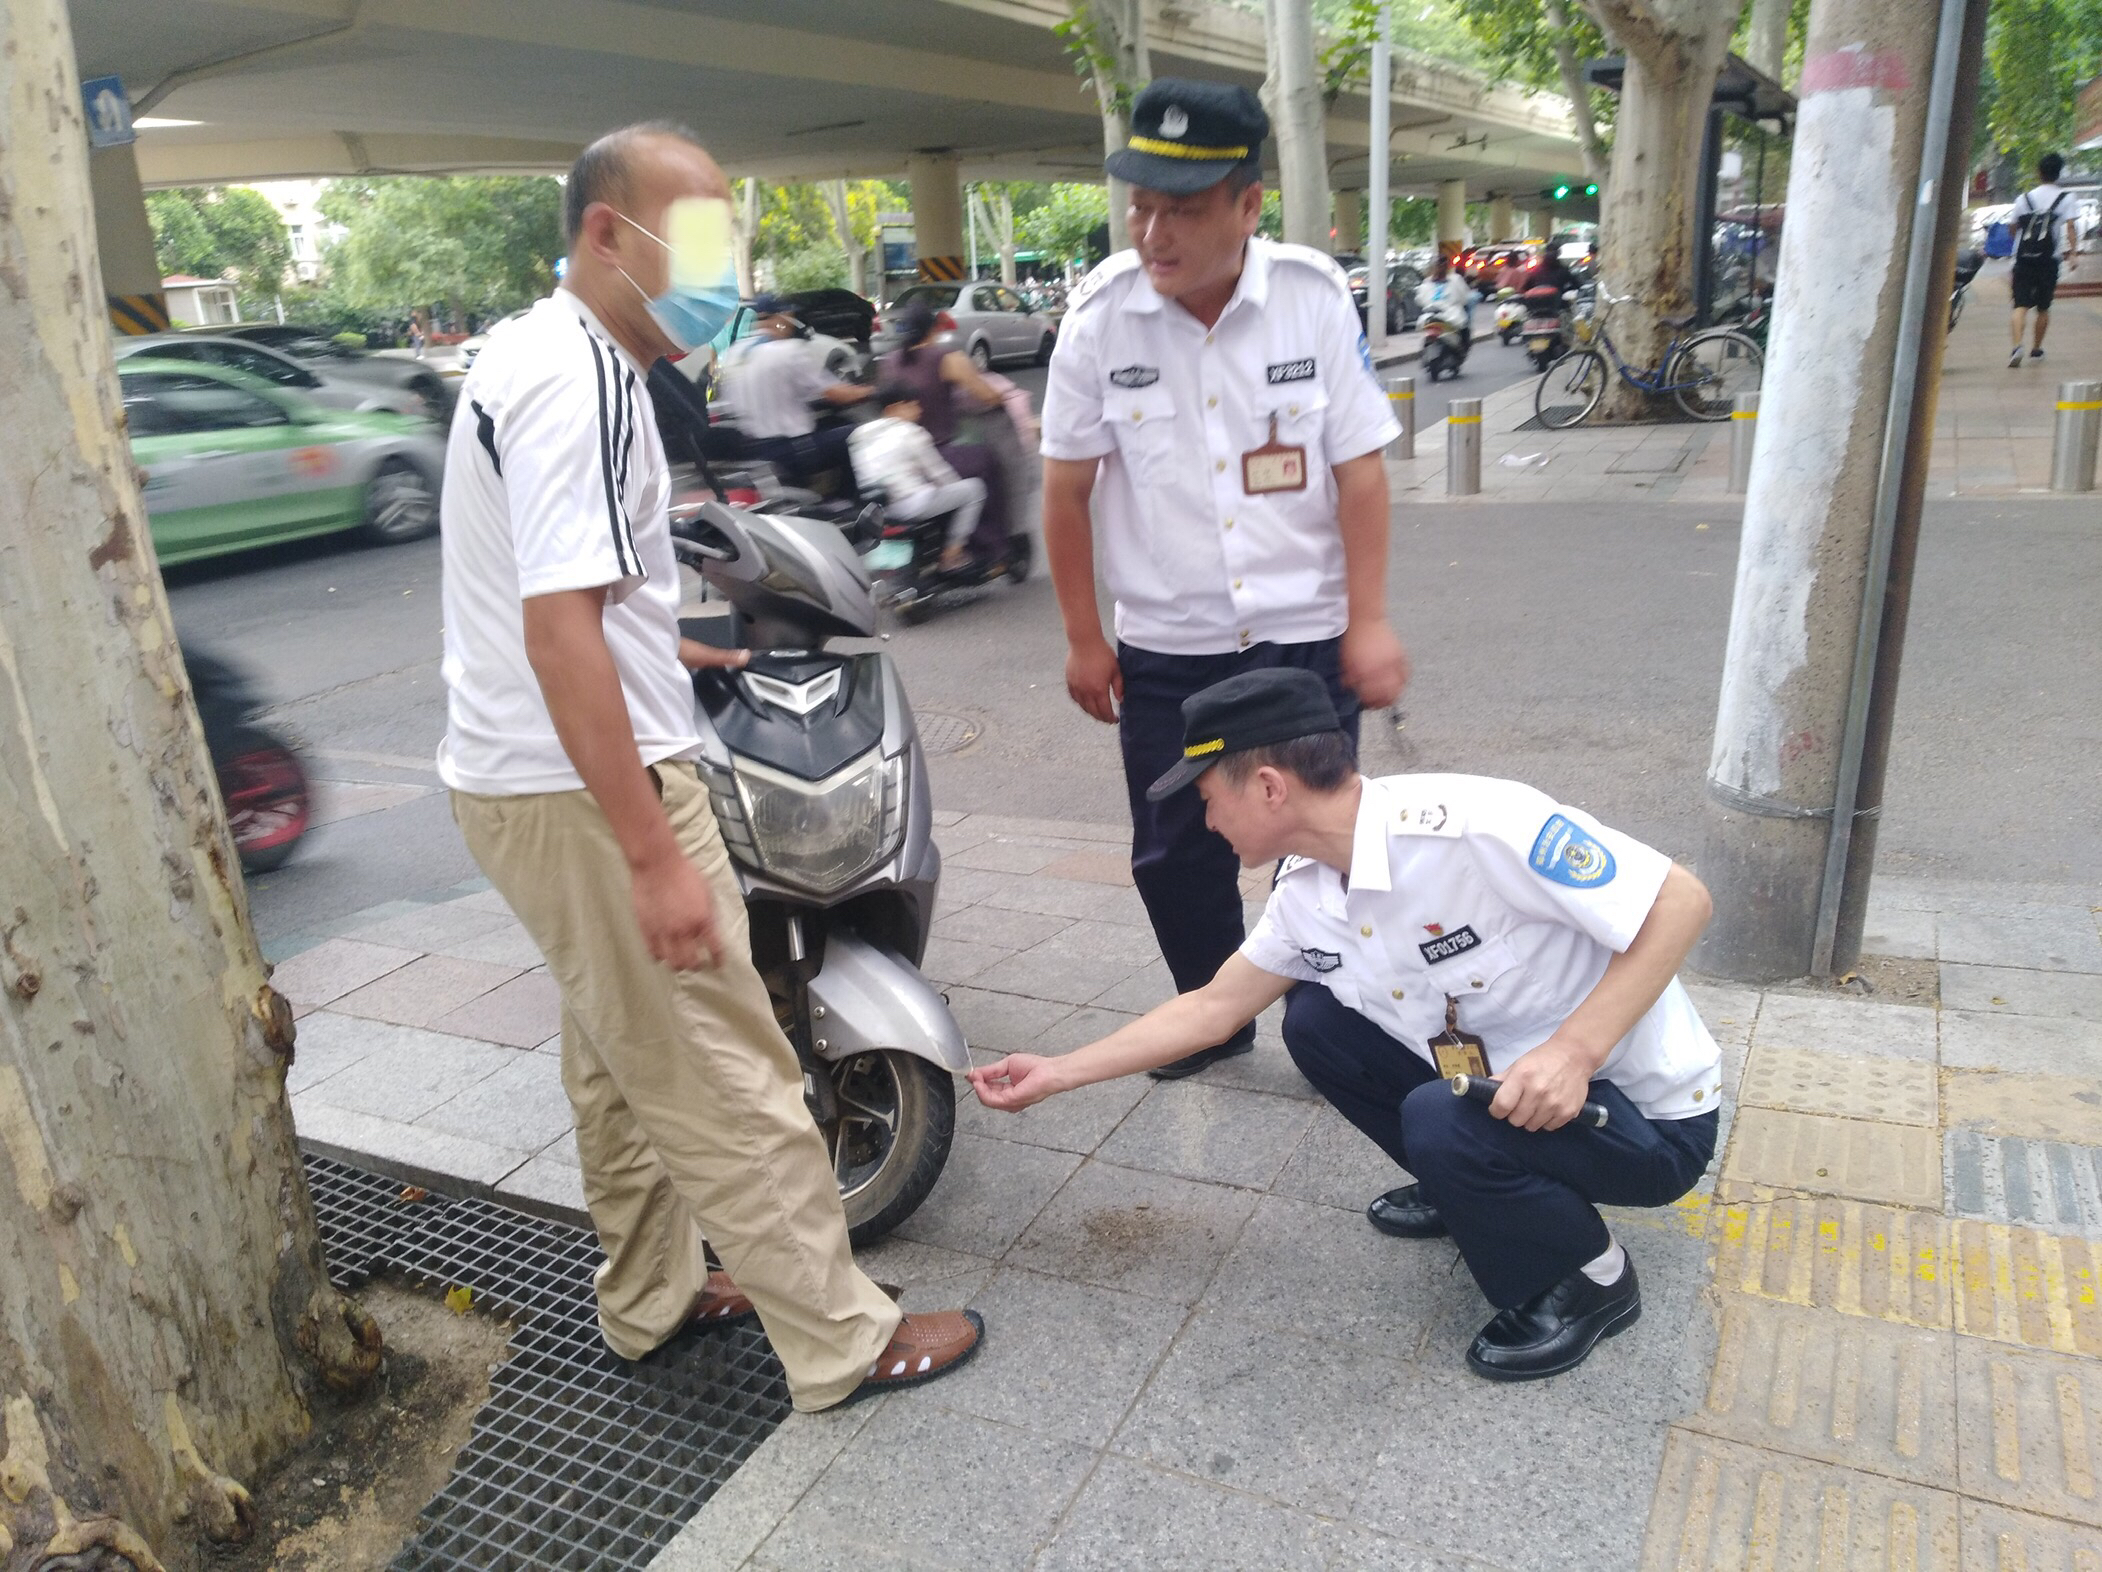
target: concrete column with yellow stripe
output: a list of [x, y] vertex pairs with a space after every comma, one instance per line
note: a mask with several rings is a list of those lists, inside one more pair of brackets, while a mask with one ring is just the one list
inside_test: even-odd
[[98, 254], [111, 324], [115, 333], [133, 335], [166, 331], [170, 323], [133, 145], [91, 150], [89, 161]]
[[959, 281], [966, 276], [962, 189], [959, 158], [952, 150], [931, 150], [910, 155], [907, 162], [907, 178], [911, 189], [919, 276], [922, 281]]

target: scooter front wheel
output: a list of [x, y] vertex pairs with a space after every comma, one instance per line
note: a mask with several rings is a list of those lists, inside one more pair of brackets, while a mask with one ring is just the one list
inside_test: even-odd
[[853, 1245], [863, 1246], [887, 1235], [922, 1205], [944, 1168], [954, 1134], [956, 1088], [953, 1077], [934, 1063], [900, 1050], [865, 1052], [828, 1064], [840, 1117], [820, 1127], [840, 1190]]

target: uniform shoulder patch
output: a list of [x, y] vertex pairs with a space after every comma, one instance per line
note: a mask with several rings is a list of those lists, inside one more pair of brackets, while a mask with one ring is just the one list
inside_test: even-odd
[[1312, 268], [1339, 285], [1348, 288], [1347, 276], [1341, 266], [1328, 254], [1311, 247], [1291, 243], [1273, 242], [1273, 254], [1278, 261], [1292, 263]]
[[1133, 272], [1140, 265], [1136, 250], [1127, 250], [1115, 253], [1093, 268], [1072, 292], [1067, 303], [1067, 314], [1072, 316], [1101, 295], [1106, 285]]
[[1464, 816], [1457, 807], [1447, 802], [1424, 799], [1400, 804], [1392, 810], [1390, 832], [1394, 834], [1454, 838], [1462, 834], [1464, 827]]
[[1533, 845], [1528, 860], [1532, 871], [1551, 882], [1577, 889], [1597, 888], [1612, 882], [1618, 870], [1611, 852], [1599, 841], [1560, 812], [1548, 818]]
[[1285, 878], [1304, 869], [1317, 866], [1315, 860], [1307, 857], [1294, 855], [1281, 859], [1272, 881], [1273, 888]]

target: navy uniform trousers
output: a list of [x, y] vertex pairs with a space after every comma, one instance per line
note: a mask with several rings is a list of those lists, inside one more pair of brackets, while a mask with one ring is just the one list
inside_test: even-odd
[[1604, 1129], [1573, 1122], [1557, 1130], [1528, 1132], [1490, 1115], [1485, 1105], [1454, 1095], [1434, 1067], [1316, 983], [1302, 983], [1288, 995], [1283, 1038], [1294, 1062], [1324, 1097], [1413, 1176], [1440, 1214], [1486, 1298], [1499, 1309], [1518, 1305], [1557, 1283], [1606, 1250], [1611, 1236], [1596, 1206], [1666, 1206], [1692, 1189], [1713, 1155], [1719, 1122], [1715, 1111], [1682, 1120], [1649, 1120], [1610, 1082], [1593, 1080], [1589, 1096], [1609, 1109]]
[[1146, 789], [1183, 757], [1182, 701], [1207, 687], [1248, 670], [1287, 667], [1305, 668], [1322, 676], [1354, 746], [1358, 740], [1360, 705], [1340, 679], [1339, 638], [1303, 644], [1257, 644], [1244, 651], [1192, 656], [1163, 654], [1120, 643], [1117, 654], [1124, 683], [1119, 732], [1133, 826], [1132, 874], [1178, 992], [1189, 992], [1207, 985], [1245, 938], [1239, 862], [1228, 843], [1206, 827], [1204, 802], [1196, 789], [1186, 789], [1157, 804], [1146, 801]]

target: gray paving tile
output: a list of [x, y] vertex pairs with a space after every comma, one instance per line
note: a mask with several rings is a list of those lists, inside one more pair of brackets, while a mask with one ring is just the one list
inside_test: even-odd
[[893, 1235], [855, 1252], [857, 1266], [887, 1289], [896, 1289], [898, 1302], [909, 1310], [931, 1310], [977, 1304], [980, 1293], [997, 1268], [991, 1258], [919, 1243]]
[[1135, 890], [1086, 881], [1062, 879], [1042, 875], [1029, 877], [967, 869], [955, 876], [976, 903], [1075, 919], [1109, 922], [1151, 930], [1144, 906]]
[[1116, 1167], [1091, 1159], [1084, 1163], [1017, 1241], [1009, 1260], [1041, 1272], [1190, 1305], [1200, 1299], [1258, 1200], [1252, 1192]]
[[1685, 985], [1688, 994], [1717, 1043], [1749, 1043], [1761, 999], [1760, 990], [1735, 984], [1688, 981]]
[[1326, 1566], [1330, 1572], [1503, 1572], [1489, 1562], [1427, 1549], [1352, 1524], [1326, 1523], [1320, 1539], [1327, 1555]]
[[1093, 1452], [1053, 1439], [1032, 1435], [942, 1408], [934, 1398], [938, 1385], [916, 1395], [917, 1401], [891, 1400], [852, 1437], [825, 1472], [787, 1514], [759, 1550], [759, 1563], [806, 1572], [937, 1572], [976, 1572], [1025, 1567], [1047, 1538], [1093, 1462]]
[[1411, 1182], [1414, 1177], [1398, 1166], [1380, 1147], [1329, 1106], [1318, 1107], [1314, 1121], [1270, 1189], [1275, 1194], [1338, 1208], [1360, 1217], [1374, 1197]]
[[539, 970], [522, 973], [433, 1021], [435, 1029], [519, 1048], [532, 1048], [561, 1030], [561, 1003], [559, 987], [547, 972]]
[[[1093, 1153], [1156, 1084], [1143, 1076], [1125, 1076], [1068, 1091], [1016, 1113], [988, 1109], [968, 1090], [958, 1101], [957, 1127], [960, 1131], [1083, 1154]], [[991, 1062], [999, 1056], [979, 1053], [980, 1063]], [[1076, 1016], [1096, 1013], [1081, 1010]]]
[[1933, 912], [1896, 909], [1879, 910], [1872, 904], [1865, 923], [1861, 943], [1861, 953], [1868, 956], [1933, 959], [1939, 955], [1939, 917]]
[[431, 945], [432, 952], [522, 969], [538, 968], [544, 964], [544, 957], [521, 923], [511, 921], [484, 933]]
[[1998, 1015], [1956, 1010], [1942, 1011], [1942, 1064], [1949, 1068], [1999, 1069], [2016, 1073], [2066, 1075], [2102, 1078], [2102, 1032], [2091, 1022], [2063, 1017]]
[[964, 868], [1023, 875], [1033, 874], [1066, 854], [1065, 849], [1010, 840], [1002, 837], [987, 837], [952, 853], [944, 846], [944, 868]]
[[1318, 1518], [1250, 1496], [1114, 1457], [1103, 1461], [1082, 1492], [1058, 1536], [1034, 1565], [1038, 1572], [1177, 1572], [1322, 1572], [1329, 1563], [1327, 1526]]
[[1956, 1376], [1961, 1491], [2010, 1508], [2086, 1524], [2093, 1537], [2102, 1526], [2102, 1496], [2096, 1489], [2102, 1474], [2102, 1361], [2011, 1348], [1978, 1338], [1957, 1337]]
[[[438, 945], [455, 943], [495, 931], [516, 920], [506, 913], [452, 900], [381, 918], [353, 929], [349, 936], [365, 942], [430, 952]], [[463, 899], [472, 902], [478, 898], [470, 896]]]
[[545, 1215], [554, 1214], [588, 1224], [588, 1212], [579, 1169], [544, 1157], [534, 1157], [504, 1177], [494, 1188], [498, 1198], [522, 1204], [525, 1208]]
[[1144, 965], [1149, 956], [1134, 943], [1129, 930], [1103, 921], [1077, 921], [1038, 944], [990, 966], [972, 979], [978, 987], [1074, 1004], [1089, 1003]]
[[2102, 1148], [1989, 1134], [1961, 1128], [1944, 1133], [1945, 1209], [1953, 1216], [1998, 1222], [2031, 1224], [2053, 1232], [2102, 1239]]
[[993, 1258], [1001, 1256], [1044, 1207], [1081, 1160], [1077, 1155], [961, 1133], [955, 1135], [948, 1161], [929, 1199], [897, 1230], [904, 1238]]
[[421, 1183], [487, 1191], [529, 1159], [527, 1153], [317, 1102], [309, 1095], [292, 1099], [295, 1128], [301, 1144], [324, 1155]]
[[1846, 997], [1829, 997], [1769, 991], [1763, 999], [1753, 1041], [1764, 1045], [1933, 1061], [1936, 1051], [1935, 1010]]
[[650, 1563], [650, 1572], [732, 1572], [747, 1565], [753, 1552], [851, 1440], [890, 1400], [878, 1397], [855, 1405], [813, 1413], [793, 1413], [757, 1448]]
[[537, 1155], [571, 1167], [580, 1167], [580, 1158], [574, 1130], [572, 1128], [540, 1151]]
[[1944, 914], [1939, 923], [1941, 959], [1951, 963], [2102, 973], [2102, 937], [2098, 937], [2094, 915], [2082, 906], [2009, 905], [1996, 912]]
[[963, 986], [952, 986], [943, 991], [953, 1015], [971, 1047], [999, 1055], [1017, 1052], [1041, 1052], [1046, 1032], [1075, 1012], [1071, 1005]]
[[410, 949], [337, 937], [323, 941], [274, 966], [271, 977], [272, 986], [294, 1006], [295, 1015], [303, 1015], [381, 977], [417, 958], [417, 952]]
[[2069, 1017], [2102, 1023], [2102, 974], [1966, 965], [1945, 962], [1940, 969], [1943, 1008], [1981, 1013]]
[[286, 1077], [287, 1092], [295, 1094], [306, 1092], [362, 1060], [375, 1050], [397, 1041], [398, 1027], [323, 1010], [301, 1018], [297, 1024], [294, 1057]]
[[1104, 1445], [1187, 1317], [1183, 1308], [1163, 1301], [1089, 1286], [1010, 1267], [1001, 1269], [969, 1302], [985, 1315], [989, 1331], [986, 1349], [970, 1366], [943, 1380], [939, 1400], [945, 1407], [1091, 1448]]
[[352, 1064], [318, 1084], [303, 1096], [339, 1108], [409, 1123], [518, 1058], [513, 1051], [480, 1042], [417, 1028], [374, 1022], [373, 1045]]
[[426, 955], [334, 1001], [333, 1010], [411, 1026], [431, 1026], [450, 1013], [519, 975], [516, 969], [438, 955]]
[[1309, 1102], [1207, 1084], [1201, 1078], [1161, 1084], [1118, 1125], [1101, 1149], [1106, 1162], [1217, 1183], [1267, 1190], [1306, 1133], [1318, 1110]]
[[560, 1082], [559, 1065], [545, 1056], [514, 1052], [495, 1072], [423, 1114], [417, 1121], [420, 1126], [524, 1151], [539, 1152], [573, 1128], [573, 1110]]
[[1281, 1018], [1281, 1008], [1258, 1019], [1257, 1044], [1251, 1053], [1227, 1060], [1203, 1070], [1194, 1084], [1229, 1087], [1319, 1103], [1319, 1096], [1294, 1064], [1284, 1046], [1278, 1022]]
[[938, 936], [931, 938], [920, 964], [921, 973], [936, 982], [951, 984], [965, 982], [1011, 956], [1014, 952], [996, 945]]
[[1165, 963], [1155, 958], [1096, 997], [1092, 1002], [1100, 1007], [1142, 1014], [1175, 997], [1177, 992], [1172, 977]]
[[951, 912], [937, 920], [932, 929], [935, 938], [954, 939], [1015, 951], [1026, 949], [1051, 937], [1069, 925], [1072, 919], [981, 905]]
[[1256, 1332], [1232, 1317], [1200, 1312], [1183, 1332], [1111, 1442], [1114, 1452], [1238, 1489], [1255, 1491], [1306, 1511], [1349, 1518], [1407, 1389], [1400, 1361], [1355, 1359], [1335, 1345], [1268, 1329]]
[[[1413, 1544], [1529, 1572], [1593, 1572], [1636, 1565], [1667, 1429], [1662, 1423], [1614, 1420], [1576, 1402], [1556, 1381], [1492, 1384], [1463, 1371], [1417, 1366], [1391, 1412], [1385, 1440], [1352, 1513], [1354, 1520]], [[1482, 1458], [1497, 1458], [1499, 1509], [1483, 1510]]]
[[1330, 1341], [1360, 1343], [1376, 1358], [1397, 1361], [1414, 1357], [1430, 1326], [1449, 1317], [1456, 1301], [1479, 1306], [1479, 1297], [1448, 1240], [1399, 1240], [1376, 1230], [1359, 1214], [1276, 1196], [1263, 1196], [1203, 1299], [1201, 1308], [1236, 1319], [1246, 1326], [1294, 1330]]

